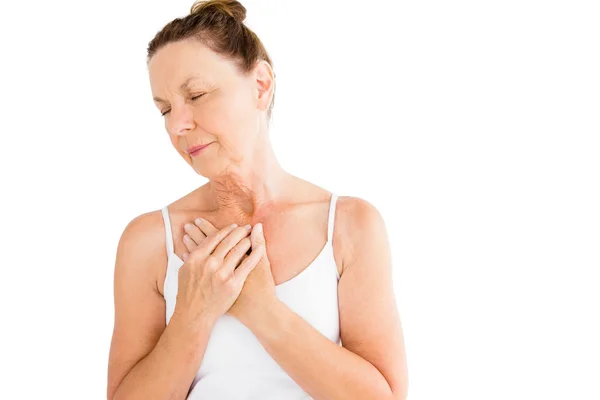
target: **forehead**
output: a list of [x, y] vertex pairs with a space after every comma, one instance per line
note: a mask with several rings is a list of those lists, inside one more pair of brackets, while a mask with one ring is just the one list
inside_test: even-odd
[[202, 84], [231, 78], [235, 72], [232, 64], [201, 43], [196, 40], [185, 40], [167, 44], [156, 52], [150, 60], [148, 66], [149, 75], [152, 92], [159, 95], [165, 91], [179, 91], [181, 85], [187, 81], [189, 83], [198, 82]]

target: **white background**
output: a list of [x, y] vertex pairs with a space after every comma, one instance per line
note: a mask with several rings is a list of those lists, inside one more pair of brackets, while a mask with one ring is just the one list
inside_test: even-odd
[[[278, 80], [272, 129], [273, 146], [285, 169], [336, 193], [361, 197], [375, 205], [385, 218], [393, 252], [395, 289], [404, 329], [409, 368], [409, 399], [600, 399], [600, 297], [598, 271], [600, 267], [600, 115], [600, 14], [594, 1], [421, 1], [417, 2], [287, 1], [243, 1], [248, 10], [247, 24], [258, 34], [272, 56]], [[105, 399], [106, 366], [113, 321], [112, 279], [117, 243], [124, 227], [136, 215], [161, 208], [205, 182], [172, 149], [160, 115], [152, 102], [145, 60], [146, 45], [165, 23], [187, 13], [193, 1], [104, 1], [100, 2], [52, 1], [2, 2], [0, 13], [2, 224], [2, 318], [0, 399]]]

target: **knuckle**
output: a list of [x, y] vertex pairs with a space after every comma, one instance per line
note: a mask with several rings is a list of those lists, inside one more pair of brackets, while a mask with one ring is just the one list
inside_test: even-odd
[[220, 242], [226, 237], [227, 237], [227, 232], [223, 231], [220, 231], [216, 233], [211, 237], [211, 242], [214, 244], [216, 244]]
[[247, 231], [249, 230], [243, 227], [240, 227], [239, 230], [239, 235], [244, 238], [248, 237], [250, 235], [250, 231]]
[[211, 238], [207, 237], [207, 240], [203, 240], [198, 244], [198, 248], [205, 249], [210, 246], [213, 241], [213, 238]]
[[227, 235], [240, 230], [242, 228], [236, 225], [238, 224], [234, 225], [230, 225], [225, 231], [226, 236]]
[[221, 282], [227, 282], [229, 278], [229, 275], [225, 269], [219, 269], [215, 274], [216, 278]]
[[217, 258], [215, 256], [211, 255], [209, 256], [208, 256], [205, 262], [205, 267], [210, 270], [214, 270], [218, 267], [219, 263]]
[[227, 245], [230, 241], [231, 243], [231, 236], [227, 236], [221, 239], [221, 243], [223, 243]]
[[225, 289], [231, 293], [234, 293], [236, 288], [237, 283], [235, 279], [227, 279], [223, 281], [223, 285]]
[[198, 253], [194, 251], [191, 251], [188, 255], [186, 262], [187, 261], [188, 261], [193, 264], [197, 262], [198, 258]]
[[250, 247], [251, 243], [251, 241], [247, 238], [243, 238], [235, 247], [235, 252], [238, 253], [243, 253]]
[[225, 235], [229, 232], [235, 229], [235, 226], [231, 225], [228, 225], [219, 230], [217, 234]]

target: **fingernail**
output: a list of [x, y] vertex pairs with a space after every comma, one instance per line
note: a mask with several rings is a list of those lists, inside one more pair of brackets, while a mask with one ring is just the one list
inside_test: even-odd
[[251, 225], [249, 224], [248, 224], [243, 227], [249, 231], [251, 230]]
[[257, 223], [254, 228], [255, 230], [256, 228], [257, 232], [262, 233], [262, 223]]
[[187, 222], [184, 226], [184, 229], [187, 231], [191, 230], [192, 226], [192, 224], [188, 223]]
[[204, 221], [202, 218], [197, 218], [195, 221], [196, 224], [199, 225]]

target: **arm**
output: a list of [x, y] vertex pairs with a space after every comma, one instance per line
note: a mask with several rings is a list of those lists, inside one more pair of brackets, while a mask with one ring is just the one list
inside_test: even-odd
[[335, 226], [342, 240], [344, 268], [338, 287], [342, 347], [330, 341], [298, 315], [281, 302], [277, 302], [249, 327], [274, 360], [287, 372], [290, 377], [315, 399], [363, 399], [404, 400], [407, 395], [407, 372], [402, 330], [393, 292], [390, 250], [383, 221], [377, 210], [363, 199], [346, 198], [339, 201], [338, 211], [341, 224]]
[[122, 234], [117, 251], [114, 278], [114, 293], [115, 319], [108, 364], [108, 375], [107, 396], [108, 400], [129, 399], [185, 399], [195, 375], [200, 365], [214, 321], [209, 317], [195, 326], [190, 326], [182, 316], [175, 312], [165, 329], [165, 303], [157, 288], [157, 270], [164, 267], [165, 257], [164, 246], [164, 230], [159, 213], [149, 213], [140, 216], [130, 222]]
[[205, 325], [195, 327], [187, 326], [175, 313], [158, 342], [151, 352], [137, 363], [127, 374], [112, 398], [110, 392], [108, 399], [112, 400], [155, 399], [186, 399], [191, 384], [200, 366], [213, 323], [208, 318]]

